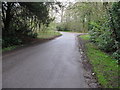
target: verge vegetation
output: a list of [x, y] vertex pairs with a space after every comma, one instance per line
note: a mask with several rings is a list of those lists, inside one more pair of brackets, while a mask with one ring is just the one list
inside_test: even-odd
[[57, 28], [58, 30], [67, 31], [72, 31], [84, 33], [89, 33], [91, 37], [90, 36], [91, 41], [95, 43], [99, 48], [107, 53], [110, 53], [112, 56], [113, 57], [120, 61], [120, 1], [118, 2], [81, 2], [71, 3], [67, 6], [69, 7], [64, 6], [64, 15], [62, 15], [62, 21], [60, 24], [59, 22]]
[[[61, 6], [59, 2], [16, 2], [9, 2], [3, 1], [2, 4], [2, 13], [1, 11], [2, 19], [1, 25], [2, 27], [2, 51], [11, 50], [17, 47], [25, 44], [29, 44], [29, 42], [31, 42], [39, 38], [41, 39], [44, 38], [51, 38], [61, 34], [58, 32], [56, 32], [56, 28], [54, 20], [55, 18], [52, 12]], [[51, 29], [52, 31], [49, 30]]]
[[[119, 85], [119, 74], [120, 76], [119, 71], [120, 69], [119, 68], [118, 61], [116, 60], [112, 57], [106, 53], [102, 51], [97, 47], [99, 46], [97, 46], [93, 43], [91, 42], [89, 42], [85, 44], [86, 49], [86, 53], [89, 60], [93, 67], [93, 69], [98, 80], [98, 82], [103, 86], [101, 87], [108, 88], [120, 88]], [[90, 40], [90, 36], [88, 35], [81, 35], [80, 38], [82, 38], [84, 40]]]
[[57, 32], [50, 30], [52, 31], [45, 31], [44, 33], [44, 31], [38, 34], [38, 38], [43, 39], [45, 39], [54, 38], [54, 37], [62, 35], [61, 33], [56, 31]]

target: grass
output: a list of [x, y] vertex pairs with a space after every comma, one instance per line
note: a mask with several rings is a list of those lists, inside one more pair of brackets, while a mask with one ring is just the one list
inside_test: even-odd
[[53, 31], [48, 31], [44, 32], [40, 32], [38, 35], [38, 38], [45, 39], [51, 38], [57, 36], [61, 35], [61, 33]]
[[[42, 39], [46, 39], [53, 38], [53, 37], [61, 35], [61, 33], [53, 31], [47, 31], [45, 32], [41, 32], [38, 34], [38, 38]], [[3, 48], [4, 49], [0, 50], [0, 52], [3, 51], [1, 52], [10, 51], [18, 47], [19, 46], [21, 45], [16, 46], [18, 45], [13, 45], [15, 46], [9, 46], [11, 47]]]
[[89, 40], [90, 38], [91, 37], [87, 34], [88, 35], [81, 35], [80, 37], [85, 40]]
[[18, 46], [9, 46], [11, 47], [4, 48], [3, 47], [2, 52], [9, 51], [14, 49]]
[[[88, 52], [86, 52], [91, 64], [92, 64], [93, 68], [99, 83], [105, 88], [120, 88], [118, 85], [119, 81], [118, 79], [119, 73], [118, 75], [119, 67], [118, 69], [119, 65], [118, 66], [117, 61], [115, 60], [110, 56], [102, 51], [98, 49], [98, 47], [93, 44], [94, 43], [89, 42], [85, 44], [86, 48], [86, 51]], [[89, 40], [89, 35], [83, 35], [81, 36], [80, 37], [84, 40]]]

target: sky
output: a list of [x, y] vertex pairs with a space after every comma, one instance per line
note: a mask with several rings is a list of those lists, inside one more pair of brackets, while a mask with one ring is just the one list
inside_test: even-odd
[[[55, 20], [56, 22], [60, 22], [61, 20], [61, 11], [59, 7], [58, 8], [59, 13], [54, 12]], [[64, 0], [62, 3], [65, 7], [69, 6], [69, 3], [67, 3], [71, 1], [66, 1]], [[74, 3], [74, 0], [70, 0], [73, 1]], [[60, 0], [60, 1], [61, 1], [62, 0]], [[63, 13], [64, 13], [64, 12], [63, 11]]]

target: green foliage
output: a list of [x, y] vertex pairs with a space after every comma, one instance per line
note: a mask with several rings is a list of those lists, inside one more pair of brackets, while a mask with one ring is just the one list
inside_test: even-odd
[[90, 43], [89, 43], [86, 45], [87, 49], [87, 54], [90, 60], [90, 61], [94, 68], [94, 72], [95, 72], [99, 82], [104, 88], [118, 88], [119, 86], [118, 87], [119, 79], [118, 81], [119, 76], [118, 74], [119, 70], [117, 62], [113, 59], [112, 58], [112, 57], [106, 54], [98, 49], [97, 48], [97, 47]]
[[[89, 32], [91, 36], [91, 41], [97, 44], [100, 49], [113, 54], [113, 58], [114, 57], [118, 60], [120, 60], [120, 10], [119, 12], [120, 6], [120, 2], [115, 2], [117, 3], [113, 3], [112, 8], [111, 7], [108, 11], [107, 9], [108, 13], [109, 14], [105, 14], [107, 15], [102, 18], [104, 19], [93, 21], [95, 22], [91, 22], [89, 25]], [[104, 18], [105, 17], [107, 18]]]
[[85, 40], [90, 40], [90, 35], [80, 35], [80, 39], [81, 38]]
[[[96, 45], [90, 42], [85, 44], [86, 48], [87, 55], [89, 59], [91, 64], [92, 64], [94, 72], [97, 78], [99, 83], [101, 84], [103, 88], [118, 88], [119, 86], [118, 82], [119, 83], [118, 77], [119, 79], [119, 66], [117, 61], [115, 60], [109, 55], [100, 50]], [[81, 35], [80, 38], [82, 38], [84, 40], [90, 40], [89, 35]]]
[[107, 29], [107, 25], [104, 24], [106, 23], [102, 24], [100, 23], [102, 22], [94, 23], [96, 22], [92, 22], [91, 24], [90, 22], [91, 28], [91, 30], [89, 32], [91, 36], [91, 41], [97, 44], [99, 48], [107, 52], [111, 52], [115, 49], [111, 47], [115, 46], [114, 45], [114, 41], [112, 37], [111, 38], [112, 33], [110, 31], [108, 27]]
[[46, 26], [47, 28], [50, 23], [50, 22], [54, 20], [54, 19], [49, 16], [50, 5], [51, 7], [53, 7], [52, 5], [55, 3], [51, 2], [2, 2], [2, 33], [3, 36], [2, 37], [3, 41], [2, 39], [2, 46], [3, 48], [8, 47], [14, 45], [18, 45], [22, 43], [26, 43], [24, 42], [27, 41], [27, 38], [37, 38], [37, 34], [39, 30], [40, 30], [42, 25]]
[[112, 56], [116, 58], [116, 59], [120, 61], [120, 50], [116, 50], [113, 54]]
[[42, 39], [46, 39], [53, 38], [62, 34], [60, 33], [56, 31], [56, 32], [52, 30], [50, 30], [45, 32], [43, 31], [39, 32], [38, 37], [38, 38]]
[[2, 52], [9, 51], [14, 49], [18, 46], [12, 46], [2, 49]]
[[103, 9], [103, 3], [99, 2], [91, 2], [93, 3], [89, 2], [77, 2], [73, 4], [70, 4], [65, 10], [64, 18], [62, 24], [63, 27], [65, 25], [68, 29], [72, 31], [83, 32], [88, 32], [89, 28], [89, 23], [92, 21], [96, 21], [97, 19], [101, 20], [102, 18], [103, 16], [104, 18], [105, 12]]
[[2, 46], [7, 47], [9, 47], [15, 45], [20, 45], [22, 43], [21, 39], [17, 38], [19, 37], [14, 37], [10, 36], [12, 37], [7, 38], [9, 37], [4, 37], [4, 39], [2, 39]]
[[113, 22], [114, 23], [109, 23], [113, 25], [110, 25], [112, 30], [113, 30], [112, 33], [113, 33], [114, 43], [115, 43], [114, 47], [116, 50], [113, 54], [113, 55], [116, 59], [120, 61], [120, 1], [118, 2], [113, 3], [113, 5], [110, 11]]
[[56, 27], [57, 31], [70, 31], [67, 27], [59, 26]]
[[101, 26], [95, 22], [91, 22], [89, 26], [90, 28], [89, 27], [90, 31], [89, 32], [91, 36], [91, 41], [94, 42], [99, 42], [95, 39], [100, 35], [101, 30], [100, 32], [101, 28]]
[[114, 41], [111, 37], [111, 32], [107, 32], [106, 30], [106, 32], [98, 36], [100, 37], [97, 37], [97, 43], [99, 48], [107, 52], [113, 52], [114, 50], [113, 45], [114, 47]]
[[[113, 3], [113, 5], [110, 11], [112, 12], [110, 12], [112, 15], [114, 26], [115, 27], [111, 27], [112, 29], [115, 28], [116, 37], [117, 41], [119, 41], [120, 43], [120, 0], [119, 2]], [[110, 24], [111, 24], [111, 23], [110, 22]]]
[[59, 29], [57, 30], [66, 30], [84, 32], [89, 32], [90, 36], [90, 41], [94, 42], [100, 49], [108, 53], [109, 53], [118, 60], [120, 60], [120, 53], [119, 55], [120, 49], [120, 2], [86, 2], [77, 2], [73, 4], [69, 4], [69, 5], [65, 10], [65, 12], [63, 22], [60, 23], [57, 28]]

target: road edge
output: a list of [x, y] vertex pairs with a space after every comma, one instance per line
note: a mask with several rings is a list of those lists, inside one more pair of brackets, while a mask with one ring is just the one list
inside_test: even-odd
[[90, 41], [86, 41], [79, 37], [81, 35], [85, 35], [86, 33], [85, 34], [81, 34], [77, 35], [78, 42], [78, 46], [80, 54], [81, 54], [82, 64], [84, 69], [84, 73], [85, 81], [88, 85], [90, 88], [102, 88], [102, 87], [99, 83], [93, 71], [93, 66], [90, 64], [89, 59], [88, 57], [87, 57], [85, 44]]
[[37, 38], [38, 40], [30, 42], [26, 44], [21, 45], [11, 50], [2, 52], [2, 56], [10, 53], [15, 51], [20, 50], [24, 48], [32, 46], [32, 45], [41, 44], [49, 41], [59, 37], [63, 35], [58, 35], [50, 38], [42, 39]]

